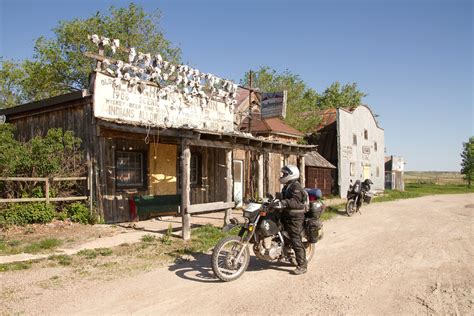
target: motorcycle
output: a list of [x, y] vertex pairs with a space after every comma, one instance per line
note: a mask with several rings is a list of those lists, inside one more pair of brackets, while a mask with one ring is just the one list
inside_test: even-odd
[[352, 180], [350, 180], [350, 185], [347, 193], [346, 214], [351, 217], [355, 212], [360, 212], [360, 207], [362, 206], [362, 202], [371, 203], [372, 196], [369, 192], [371, 187], [369, 186], [374, 183], [369, 179], [364, 180], [366, 181], [361, 182], [360, 180], [356, 180], [354, 184], [352, 184]]
[[[241, 223], [236, 218], [232, 218], [229, 224], [222, 229], [225, 231], [229, 231], [235, 227], [240, 227], [238, 235], [225, 237], [220, 240], [213, 250], [212, 255], [212, 268], [215, 275], [221, 280], [226, 282], [235, 280], [242, 276], [248, 267], [250, 259], [250, 245], [253, 245], [253, 251], [257, 259], [273, 262], [288, 262], [297, 266], [295, 255], [291, 245], [290, 237], [280, 220], [280, 212], [273, 209], [271, 205], [275, 201], [271, 195], [267, 195], [268, 201], [262, 203], [250, 202], [243, 210], [243, 215], [245, 222]], [[305, 219], [304, 228], [301, 234], [306, 253], [306, 258], [309, 263], [314, 256], [315, 248], [315, 243], [318, 239], [318, 231], [315, 232], [314, 217], [320, 214], [325, 210], [321, 201], [315, 201], [310, 211], [305, 213]]]

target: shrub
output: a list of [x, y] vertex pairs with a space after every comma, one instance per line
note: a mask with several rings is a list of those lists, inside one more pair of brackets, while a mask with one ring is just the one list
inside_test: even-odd
[[24, 225], [34, 223], [47, 223], [52, 221], [54, 217], [54, 207], [53, 205], [40, 202], [34, 203], [20, 203], [11, 205], [0, 213], [0, 225], [4, 226], [13, 225]]
[[93, 219], [91, 215], [88, 207], [82, 203], [78, 202], [76, 202], [66, 207], [66, 212], [73, 222], [78, 222], [84, 224], [91, 224], [93, 223]]

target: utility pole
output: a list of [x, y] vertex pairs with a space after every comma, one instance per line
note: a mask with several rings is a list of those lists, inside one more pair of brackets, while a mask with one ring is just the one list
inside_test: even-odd
[[253, 111], [252, 100], [252, 91], [253, 93], [252, 84], [252, 70], [249, 70], [249, 103], [248, 107], [249, 111], [249, 117], [248, 132], [251, 133], [251, 128]]

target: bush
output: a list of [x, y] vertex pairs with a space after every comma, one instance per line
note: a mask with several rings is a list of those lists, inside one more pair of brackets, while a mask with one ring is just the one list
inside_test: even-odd
[[78, 202], [75, 202], [70, 205], [66, 207], [66, 211], [70, 219], [74, 222], [78, 222], [84, 224], [93, 224], [93, 218], [91, 215], [88, 207], [82, 203]]
[[54, 207], [53, 205], [40, 202], [34, 203], [20, 203], [11, 205], [0, 213], [0, 225], [4, 226], [13, 225], [24, 225], [34, 223], [46, 223], [51, 222], [54, 218]]

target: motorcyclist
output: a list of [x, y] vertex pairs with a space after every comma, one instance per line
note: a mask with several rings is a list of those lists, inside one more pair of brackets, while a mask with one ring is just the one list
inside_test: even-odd
[[306, 273], [307, 272], [307, 263], [305, 249], [302, 241], [301, 234], [304, 224], [305, 214], [303, 199], [304, 197], [303, 188], [298, 180], [300, 175], [299, 170], [295, 165], [286, 165], [281, 169], [282, 175], [279, 180], [284, 186], [278, 201], [274, 207], [282, 210], [282, 221], [286, 230], [289, 234], [293, 249], [295, 253], [297, 263], [297, 267], [292, 273], [298, 275]]

